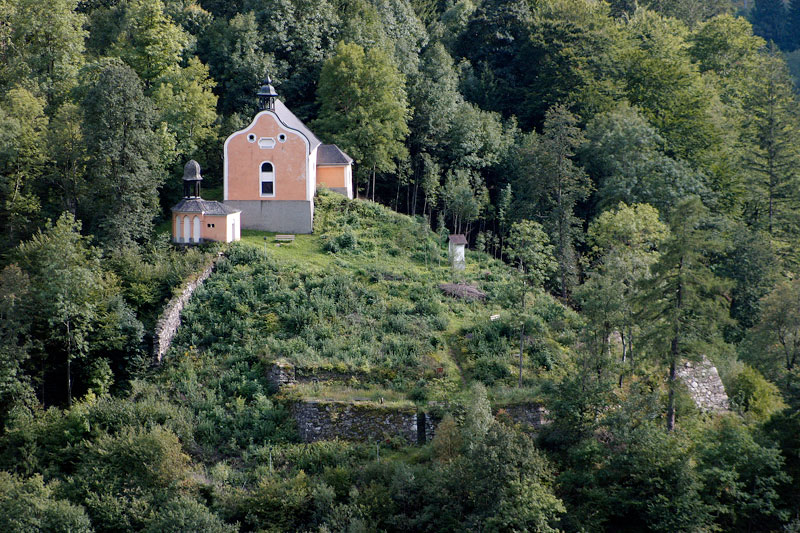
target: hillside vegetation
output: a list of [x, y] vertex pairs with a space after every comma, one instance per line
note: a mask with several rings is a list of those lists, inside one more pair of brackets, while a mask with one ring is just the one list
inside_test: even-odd
[[[639, 0], [0, 0], [0, 531], [798, 531], [800, 527], [800, 113], [796, 84], [800, 0]], [[189, 158], [200, 162], [208, 199], [222, 195], [222, 143], [257, 114], [256, 90], [269, 73], [281, 100], [325, 143], [335, 143], [352, 157], [356, 201], [320, 191], [313, 234], [279, 246], [270, 234], [244, 231], [242, 243], [179, 248], [169, 241], [169, 208], [180, 200], [181, 169]], [[434, 440], [415, 445], [411, 433], [371, 434], [365, 442], [305, 442], [297, 406], [334, 406], [434, 421]], [[152, 364], [152, 332], [166, 304], [222, 251], [216, 271], [192, 297], [171, 349], [159, 367]], [[727, 389], [730, 410], [704, 414], [678, 378], [685, 363], [712, 361]], [[464, 234], [469, 244], [466, 271], [453, 272], [447, 258], [447, 235]], [[522, 408], [546, 409], [549, 422], [533, 432], [517, 422]], [[276, 365], [290, 370], [298, 383], [279, 389], [269, 378]]]

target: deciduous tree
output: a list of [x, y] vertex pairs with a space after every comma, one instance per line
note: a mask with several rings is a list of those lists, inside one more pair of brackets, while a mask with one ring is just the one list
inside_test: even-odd
[[407, 149], [403, 144], [408, 134], [409, 111], [402, 76], [387, 54], [379, 48], [366, 50], [355, 44], [341, 42], [336, 48], [335, 54], [324, 63], [320, 77], [317, 98], [320, 108], [319, 118], [313, 123], [319, 134], [351, 155], [364, 171], [371, 173], [373, 200], [375, 196], [375, 179], [378, 172], [390, 172], [396, 169], [396, 160], [407, 155]]

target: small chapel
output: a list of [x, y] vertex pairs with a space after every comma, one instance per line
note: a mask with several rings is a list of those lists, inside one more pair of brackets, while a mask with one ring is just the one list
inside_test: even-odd
[[231, 207], [219, 202], [204, 200], [201, 196], [201, 178], [200, 166], [196, 161], [191, 160], [184, 166], [183, 185], [183, 199], [172, 208], [173, 242], [181, 244], [198, 244], [211, 241], [230, 242], [240, 240], [240, 210]]
[[310, 234], [313, 228], [314, 198], [317, 188], [321, 186], [353, 198], [352, 159], [335, 145], [322, 143], [307, 126], [292, 113], [279, 98], [268, 76], [258, 92], [260, 110], [248, 127], [229, 136], [224, 144], [223, 180], [224, 184], [223, 200], [226, 207], [241, 212], [241, 224], [242, 228], [284, 233]]

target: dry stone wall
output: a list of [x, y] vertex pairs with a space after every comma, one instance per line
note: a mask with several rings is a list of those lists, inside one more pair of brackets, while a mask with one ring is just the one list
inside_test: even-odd
[[321, 440], [331, 440], [336, 438], [355, 441], [375, 441], [399, 437], [410, 443], [416, 443], [418, 439], [418, 419], [416, 409], [399, 407], [377, 405], [369, 403], [305, 400], [294, 403], [291, 408], [301, 439], [305, 442], [313, 442]]
[[496, 414], [501, 416], [503, 415], [507, 416], [515, 423], [521, 425], [524, 430], [531, 432], [535, 432], [539, 430], [548, 423], [547, 415], [547, 411], [542, 405], [534, 403], [522, 403], [516, 404], [506, 405], [496, 410]]
[[704, 355], [699, 362], [686, 361], [676, 369], [676, 375], [687, 387], [695, 403], [699, 409], [709, 412], [729, 410], [729, 400], [716, 368]]
[[179, 295], [173, 297], [164, 310], [155, 327], [153, 345], [153, 356], [154, 364], [160, 364], [163, 356], [168, 350], [181, 322], [181, 312], [190, 299], [194, 291], [203, 284], [206, 279], [210, 276], [222, 254], [222, 252], [212, 259], [199, 275], [187, 284]]
[[[301, 438], [304, 442], [337, 439], [364, 442], [400, 437], [409, 443], [423, 444], [432, 440], [446, 406], [439, 404], [431, 404], [424, 408], [377, 404], [370, 402], [303, 399], [290, 402], [290, 410], [296, 423]], [[528, 402], [501, 406], [493, 410], [496, 415], [505, 416], [528, 432], [534, 433], [547, 423], [547, 412], [541, 404]], [[306, 375], [287, 361], [277, 361], [270, 368], [268, 378], [272, 386], [279, 391], [283, 389], [291, 389], [293, 385], [312, 379], [310, 374]], [[348, 375], [336, 372], [323, 372], [313, 374], [315, 380], [326, 381], [347, 381]]]

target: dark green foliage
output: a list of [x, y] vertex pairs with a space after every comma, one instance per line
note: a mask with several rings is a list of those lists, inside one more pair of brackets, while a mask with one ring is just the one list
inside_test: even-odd
[[754, 5], [750, 15], [750, 19], [753, 25], [754, 33], [781, 46], [784, 45], [787, 35], [786, 18], [787, 12], [785, 3], [781, 0], [754, 0]]
[[595, 197], [598, 209], [609, 209], [621, 201], [627, 203], [647, 203], [666, 213], [681, 199], [691, 194], [704, 196], [708, 193], [703, 177], [683, 160], [672, 158], [665, 154], [665, 140], [634, 107], [624, 104], [611, 111], [596, 115], [586, 128], [586, 143], [581, 147], [580, 156], [588, 173], [596, 180], [597, 193]]
[[45, 484], [41, 476], [37, 475], [26, 479], [0, 471], [0, 515], [3, 521], [3, 527], [8, 531], [45, 531], [57, 533], [89, 533], [94, 531], [84, 509], [54, 495], [53, 486]]
[[709, 266], [710, 258], [705, 254], [722, 245], [720, 239], [709, 226], [709, 212], [698, 198], [694, 197], [681, 202], [673, 211], [670, 218], [670, 236], [664, 243], [660, 257], [652, 267], [652, 278], [645, 281], [645, 290], [641, 296], [647, 303], [639, 317], [649, 322], [645, 333], [650, 352], [661, 364], [669, 368], [669, 402], [667, 414], [667, 429], [672, 430], [675, 423], [675, 413], [673, 404], [676, 366], [682, 358], [696, 359], [705, 350], [714, 349], [715, 343], [719, 343], [719, 327], [724, 322], [728, 304], [721, 296], [726, 287]]
[[250, 12], [243, 12], [229, 18], [218, 18], [200, 38], [198, 46], [200, 58], [209, 66], [211, 77], [219, 83], [217, 93], [220, 97], [219, 109], [224, 114], [240, 113], [246, 121], [257, 109], [256, 91], [267, 70], [273, 66], [273, 59], [262, 50], [263, 38], [259, 33], [254, 14]]
[[786, 520], [785, 504], [789, 502], [780, 498], [779, 488], [790, 480], [782, 470], [784, 460], [776, 447], [759, 443], [745, 426], [731, 415], [720, 420], [701, 437], [698, 453], [698, 474], [705, 488], [701, 492], [704, 502], [709, 505], [719, 527], [726, 531], [772, 530]]
[[80, 215], [90, 222], [86, 225], [106, 246], [112, 248], [126, 246], [150, 236], [152, 220], [157, 214], [158, 200], [157, 189], [164, 181], [165, 175], [160, 167], [164, 150], [163, 139], [154, 128], [155, 110], [150, 100], [144, 96], [142, 83], [131, 68], [117, 62], [110, 62], [101, 69], [96, 81], [89, 86], [83, 105], [85, 116], [85, 136], [89, 155], [88, 178], [89, 195]]

